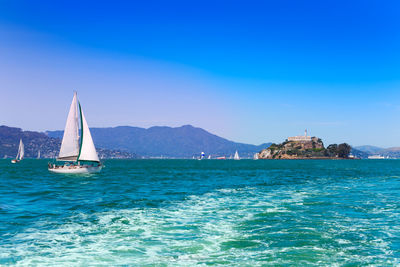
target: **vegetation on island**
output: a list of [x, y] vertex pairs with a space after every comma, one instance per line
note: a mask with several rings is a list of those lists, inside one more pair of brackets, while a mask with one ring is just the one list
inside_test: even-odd
[[351, 151], [351, 146], [346, 143], [338, 144], [332, 144], [325, 148], [323, 143], [321, 139], [316, 137], [312, 137], [310, 141], [286, 141], [280, 144], [271, 144], [271, 146], [266, 149], [262, 150], [258, 155], [260, 159], [294, 159], [331, 158], [348, 158]]

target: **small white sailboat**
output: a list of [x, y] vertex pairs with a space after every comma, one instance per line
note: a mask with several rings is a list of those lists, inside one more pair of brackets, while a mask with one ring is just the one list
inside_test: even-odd
[[17, 163], [21, 161], [24, 157], [24, 145], [22, 141], [22, 139], [20, 139], [18, 151], [17, 155], [15, 159], [11, 160], [11, 163]]
[[234, 158], [232, 159], [236, 160], [240, 160], [240, 159], [237, 149], [234, 155]]
[[257, 153], [255, 153], [253, 157], [254, 160], [258, 160], [259, 158], [259, 154]]
[[37, 160], [38, 159], [40, 159], [40, 150], [38, 150]]
[[[63, 161], [64, 165], [53, 164], [49, 163], [48, 170], [55, 173], [66, 173], [70, 174], [89, 173], [100, 172], [103, 166], [98, 157], [88, 125], [79, 102], [77, 99], [77, 93], [75, 92], [70, 108], [63, 137], [59, 154], [57, 161]], [[79, 120], [81, 128], [79, 137]]]
[[210, 156], [209, 154], [208, 159], [211, 159], [211, 155]]
[[205, 153], [203, 152], [201, 152], [201, 155], [199, 159], [197, 160], [203, 160], [205, 157]]

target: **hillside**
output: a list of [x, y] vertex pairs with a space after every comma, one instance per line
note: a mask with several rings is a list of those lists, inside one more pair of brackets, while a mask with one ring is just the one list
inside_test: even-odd
[[[229, 156], [234, 154], [235, 150], [238, 150], [241, 157], [252, 157], [254, 153], [261, 151], [270, 145], [270, 143], [263, 144], [258, 146], [254, 145], [233, 142], [208, 132], [203, 129], [187, 125], [179, 127], [156, 126], [147, 129], [138, 127], [122, 126], [110, 128], [91, 128], [92, 136], [96, 145], [105, 148], [126, 151], [147, 157], [158, 157], [163, 156], [167, 157], [188, 158], [199, 155], [203, 151], [214, 156]], [[61, 137], [64, 131], [47, 131], [49, 137]]]
[[[382, 148], [373, 146], [365, 145], [363, 146], [359, 146], [355, 147], [356, 152], [357, 151], [361, 151], [363, 153], [363, 157], [360, 158], [366, 158], [369, 156], [378, 155], [390, 158], [400, 158], [400, 147]], [[352, 152], [355, 156], [356, 154], [353, 150]]]
[[384, 149], [379, 147], [368, 145], [364, 145], [362, 146], [358, 146], [353, 148], [356, 149], [356, 150], [364, 152], [370, 155], [376, 154], [383, 150]]
[[[50, 137], [44, 133], [29, 131], [24, 131], [20, 128], [4, 126], [0, 126], [0, 158], [11, 158], [17, 155], [19, 141], [21, 138], [25, 146], [25, 158], [36, 158], [40, 149], [41, 158], [55, 158], [58, 154], [61, 143], [61, 139], [59, 138]], [[96, 147], [100, 158], [131, 158], [136, 156], [131, 153], [118, 151]]]
[[25, 157], [37, 157], [39, 149], [42, 157], [50, 158], [54, 158], [57, 154], [61, 143], [59, 139], [52, 138], [43, 133], [36, 132], [30, 131], [23, 131], [19, 128], [4, 126], [0, 126], [0, 158], [7, 157], [13, 157], [17, 154], [19, 141], [21, 138], [25, 145]]
[[369, 155], [370, 157], [370, 154], [361, 150], [360, 150], [353, 148], [351, 150], [351, 154], [355, 157], [360, 159], [364, 159], [368, 158]]

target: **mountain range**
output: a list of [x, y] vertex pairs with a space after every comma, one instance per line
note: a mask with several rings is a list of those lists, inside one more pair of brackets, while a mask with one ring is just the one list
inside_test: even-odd
[[[153, 157], [186, 158], [198, 157], [202, 151], [213, 157], [220, 156], [230, 157], [237, 149], [241, 157], [252, 157], [253, 154], [269, 147], [272, 143], [266, 143], [259, 145], [246, 144], [234, 142], [210, 133], [203, 129], [189, 125], [185, 125], [180, 127], [157, 126], [146, 128], [123, 126], [104, 128], [91, 128], [92, 136], [98, 152], [101, 158], [131, 158], [140, 157], [149, 158]], [[20, 137], [25, 142], [25, 153], [26, 157], [36, 157], [39, 149], [43, 158], [53, 158], [57, 156], [60, 147], [63, 131], [48, 131], [44, 133], [31, 131], [24, 131], [19, 128], [4, 126], [0, 126], [0, 157], [14, 157], [17, 152]], [[400, 158], [400, 147], [384, 148], [368, 145], [352, 147], [352, 154], [357, 157], [362, 158], [366, 158], [372, 155], [379, 155], [392, 158]]]
[[[144, 157], [160, 157], [183, 158], [190, 158], [194, 156], [199, 156], [202, 151], [214, 157], [219, 156], [229, 156], [234, 154], [237, 149], [241, 157], [251, 157], [256, 153], [268, 147], [271, 143], [266, 143], [259, 145], [254, 145], [234, 142], [210, 133], [203, 129], [189, 125], [179, 127], [156, 126], [149, 128], [144, 128], [127, 126], [123, 126], [108, 128], [91, 128], [91, 133], [96, 147], [119, 150], [137, 154]], [[47, 131], [46, 133], [49, 137], [58, 138], [62, 137], [64, 131]]]

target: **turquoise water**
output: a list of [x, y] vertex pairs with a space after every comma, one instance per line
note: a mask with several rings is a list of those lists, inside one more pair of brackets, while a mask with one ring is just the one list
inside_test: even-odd
[[92, 265], [187, 266], [195, 264], [206, 265], [254, 266], [271, 265], [346, 265], [350, 266], [367, 265], [398, 265], [400, 256], [400, 160], [326, 160], [262, 161], [244, 160], [238, 161], [194, 160], [110, 160], [105, 162], [106, 167], [100, 174], [81, 176], [71, 176], [51, 174], [47, 170], [47, 160], [26, 160], [12, 166], [8, 160], [0, 160], [0, 265], [46, 265], [81, 266]]

